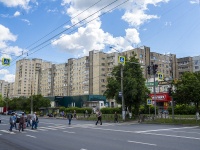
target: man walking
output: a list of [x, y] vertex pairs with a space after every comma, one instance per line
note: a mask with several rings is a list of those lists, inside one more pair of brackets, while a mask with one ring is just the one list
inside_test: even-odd
[[29, 124], [31, 127], [31, 116], [32, 115], [28, 114], [27, 119], [27, 125], [25, 126], [29, 127]]
[[117, 112], [115, 112], [114, 117], [114, 123], [118, 123], [118, 116]]
[[72, 112], [71, 114], [71, 110], [70, 112], [67, 116], [69, 123], [67, 124], [71, 125], [71, 121], [73, 117]]
[[9, 120], [10, 124], [10, 129], [8, 130], [12, 132], [12, 128], [14, 127], [14, 116], [13, 118], [14, 114], [15, 113], [12, 113]]
[[19, 125], [19, 133], [22, 128], [22, 131], [24, 131], [25, 123], [25, 119], [24, 114], [23, 112], [21, 118], [20, 116]]
[[97, 116], [97, 120], [96, 125], [98, 124], [98, 121], [100, 121], [100, 125], [102, 125], [102, 114], [100, 110], [97, 110], [97, 114], [96, 112]]
[[[35, 111], [32, 117], [32, 129], [34, 129], [35, 127], [36, 130], [36, 113]], [[34, 127], [34, 128], [33, 128], [33, 127]]]

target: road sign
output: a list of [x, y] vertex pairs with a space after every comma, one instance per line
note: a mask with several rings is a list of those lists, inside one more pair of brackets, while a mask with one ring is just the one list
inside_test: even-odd
[[119, 92], [119, 97], [122, 97], [122, 92]]
[[147, 105], [152, 105], [152, 99], [147, 99]]
[[162, 73], [158, 73], [158, 79], [163, 81], [164, 79], [164, 75]]
[[124, 65], [125, 63], [125, 57], [123, 56], [119, 56], [118, 62]]
[[10, 59], [8, 58], [2, 58], [2, 65], [4, 65], [9, 66], [10, 64]]

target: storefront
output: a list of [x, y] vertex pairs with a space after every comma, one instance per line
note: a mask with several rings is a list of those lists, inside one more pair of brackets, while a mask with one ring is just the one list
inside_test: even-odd
[[155, 97], [153, 93], [149, 95], [151, 98], [154, 106], [155, 102], [156, 99], [156, 106], [158, 107], [159, 111], [163, 110], [167, 110], [170, 102], [171, 102], [171, 98], [168, 93], [164, 93], [160, 92], [161, 93], [157, 93], [156, 92]]

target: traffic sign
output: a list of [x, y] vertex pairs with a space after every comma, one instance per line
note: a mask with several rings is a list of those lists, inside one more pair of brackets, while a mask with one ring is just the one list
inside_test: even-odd
[[152, 105], [152, 99], [147, 99], [147, 105]]
[[8, 58], [2, 58], [2, 65], [4, 65], [9, 66], [10, 64], [10, 59]]
[[124, 65], [125, 63], [125, 57], [123, 56], [119, 56], [118, 62]]
[[122, 97], [122, 92], [119, 92], [119, 97]]

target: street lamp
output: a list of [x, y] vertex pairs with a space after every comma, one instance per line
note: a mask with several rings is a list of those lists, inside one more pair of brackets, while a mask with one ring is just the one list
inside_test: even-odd
[[[121, 62], [121, 90], [122, 104], [122, 119], [125, 120], [125, 103], [124, 99], [123, 86], [123, 65]], [[109, 47], [115, 50], [119, 53], [121, 52], [119, 51], [113, 47]], [[124, 58], [124, 62], [125, 64], [125, 60]], [[119, 55], [119, 57], [120, 57], [120, 56]]]

